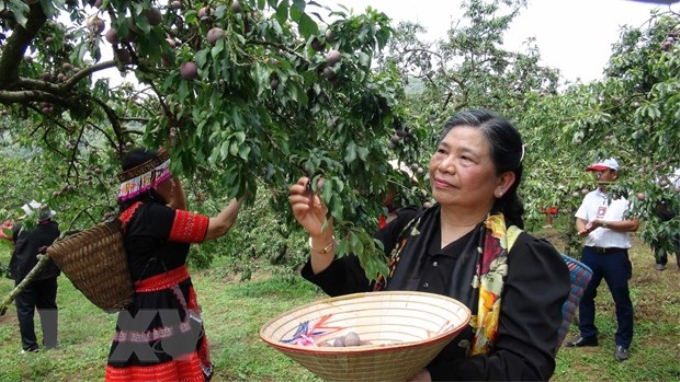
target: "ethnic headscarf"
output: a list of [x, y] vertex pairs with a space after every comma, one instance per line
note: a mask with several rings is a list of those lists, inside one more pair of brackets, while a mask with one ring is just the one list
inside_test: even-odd
[[133, 198], [151, 189], [156, 187], [161, 183], [171, 177], [170, 167], [170, 155], [165, 151], [161, 150], [157, 157], [143, 163], [130, 169], [118, 173], [117, 177], [121, 183], [119, 187], [118, 202], [124, 202]]

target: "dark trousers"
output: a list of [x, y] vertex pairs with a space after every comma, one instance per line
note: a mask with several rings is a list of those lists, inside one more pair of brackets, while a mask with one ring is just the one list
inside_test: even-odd
[[58, 286], [56, 277], [34, 281], [29, 284], [15, 300], [21, 335], [23, 349], [28, 351], [38, 349], [38, 347], [34, 326], [34, 318], [35, 308], [37, 308], [40, 315], [43, 338], [43, 344], [47, 349], [58, 346], [58, 308], [56, 302], [57, 290]]
[[[652, 245], [652, 248], [654, 251], [656, 262], [656, 264], [660, 264], [665, 265], [668, 263], [668, 254], [665, 248], [658, 245]], [[676, 235], [678, 236], [673, 237], [673, 243], [678, 267], [680, 267], [680, 235]]]
[[600, 282], [604, 279], [610, 290], [615, 304], [618, 327], [615, 336], [616, 345], [621, 345], [628, 348], [632, 342], [634, 321], [632, 304], [629, 292], [628, 281], [632, 274], [632, 266], [629, 259], [627, 250], [607, 254], [597, 253], [590, 247], [584, 247], [583, 251], [582, 262], [591, 268], [593, 273], [592, 278], [585, 291], [579, 305], [579, 325], [581, 336], [585, 338], [596, 336], [598, 331], [595, 325], [595, 300]]

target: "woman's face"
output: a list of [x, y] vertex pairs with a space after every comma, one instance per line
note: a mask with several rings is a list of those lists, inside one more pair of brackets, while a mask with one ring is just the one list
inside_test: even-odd
[[[490, 156], [490, 146], [483, 132], [479, 129], [468, 126], [457, 126], [450, 130], [438, 146], [436, 151], [431, 158], [429, 168], [431, 185], [434, 199], [443, 206], [454, 206], [466, 208], [478, 208], [485, 213], [489, 212], [496, 198], [507, 190], [513, 182], [507, 183], [506, 176], [501, 177], [497, 176], [495, 167]], [[514, 182], [514, 173], [510, 172], [512, 178]]]
[[164, 181], [159, 184], [158, 185], [155, 190], [163, 200], [166, 204], [171, 202], [173, 194], [174, 183], [171, 177]]

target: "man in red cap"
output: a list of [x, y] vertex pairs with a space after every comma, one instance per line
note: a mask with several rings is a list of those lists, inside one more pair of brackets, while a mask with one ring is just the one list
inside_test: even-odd
[[565, 346], [570, 347], [598, 346], [597, 329], [595, 325], [595, 300], [597, 289], [603, 278], [607, 284], [615, 302], [618, 327], [615, 336], [616, 347], [615, 356], [620, 362], [629, 358], [628, 351], [633, 335], [633, 308], [629, 292], [628, 281], [632, 273], [632, 266], [628, 256], [628, 250], [632, 245], [628, 234], [637, 230], [640, 222], [636, 219], [628, 219], [623, 216], [628, 208], [628, 201], [622, 197], [617, 198], [608, 193], [607, 186], [616, 181], [619, 175], [619, 165], [616, 160], [610, 158], [587, 167], [586, 171], [594, 172], [599, 187], [586, 195], [576, 214], [576, 228], [580, 236], [587, 237], [581, 259], [593, 272], [592, 278], [585, 291], [579, 305], [579, 321], [580, 337]]

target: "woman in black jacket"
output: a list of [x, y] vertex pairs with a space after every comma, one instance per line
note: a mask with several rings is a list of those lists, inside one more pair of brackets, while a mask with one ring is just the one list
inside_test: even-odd
[[289, 198], [295, 218], [311, 237], [310, 259], [302, 270], [302, 275], [332, 296], [375, 290], [404, 290], [437, 293], [452, 297], [466, 304], [473, 314], [470, 325], [423, 370], [410, 381], [501, 380], [549, 380], [554, 372], [558, 333], [562, 318], [561, 308], [568, 296], [570, 285], [569, 271], [561, 256], [551, 244], [521, 231], [523, 208], [517, 194], [522, 175], [523, 145], [518, 129], [504, 119], [484, 110], [458, 113], [447, 122], [429, 167], [432, 195], [437, 203], [429, 208], [402, 210], [396, 218], [373, 236], [383, 243], [386, 257], [390, 259], [390, 272], [385, 279], [372, 282], [367, 279], [356, 256], [336, 257], [332, 218], [326, 219], [328, 211], [317, 195], [306, 192], [307, 178], [302, 178], [290, 188]]

